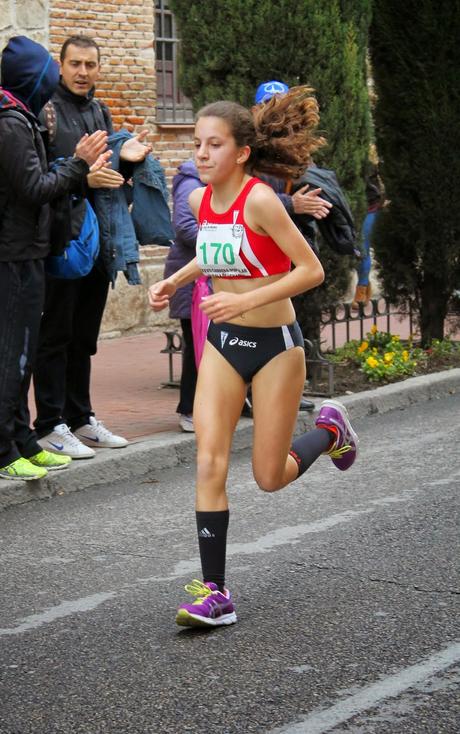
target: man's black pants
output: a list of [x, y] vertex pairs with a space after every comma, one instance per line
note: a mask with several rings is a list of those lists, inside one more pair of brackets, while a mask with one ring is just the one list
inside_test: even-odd
[[180, 319], [184, 345], [182, 357], [182, 366], [180, 384], [180, 400], [176, 410], [177, 413], [187, 415], [192, 414], [197, 380], [197, 371], [195, 359], [191, 319]]
[[34, 384], [37, 413], [35, 428], [39, 437], [46, 435], [58, 424], [65, 423], [74, 431], [88, 422], [92, 413], [90, 389], [91, 357], [96, 354], [98, 336], [108, 293], [109, 279], [96, 265], [87, 276], [73, 280], [46, 278], [45, 306], [41, 325], [34, 377]]
[[41, 450], [35, 434], [30, 427], [30, 417], [28, 407], [28, 394], [33, 364], [36, 352], [44, 294], [44, 276], [43, 259], [18, 262], [0, 262], [0, 466], [6, 466], [21, 456], [28, 458]]

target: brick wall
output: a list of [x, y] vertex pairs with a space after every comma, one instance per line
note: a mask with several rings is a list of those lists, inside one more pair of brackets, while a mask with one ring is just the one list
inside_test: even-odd
[[49, 0], [49, 48], [57, 57], [61, 46], [68, 35], [84, 33], [93, 37], [101, 47], [102, 60], [101, 77], [97, 84], [97, 95], [108, 104], [116, 128], [123, 126], [136, 131], [146, 126], [151, 132], [150, 139], [154, 147], [154, 152], [164, 167], [169, 183], [179, 163], [192, 155], [192, 127], [178, 128], [156, 125], [155, 105], [156, 101], [156, 86], [153, 45], [154, 37], [154, 0], [111, 0], [102, 2], [83, 0]]

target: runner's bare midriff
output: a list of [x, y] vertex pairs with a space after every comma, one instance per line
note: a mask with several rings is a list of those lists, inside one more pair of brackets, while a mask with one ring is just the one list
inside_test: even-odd
[[[279, 301], [246, 311], [242, 315], [228, 321], [231, 323], [244, 326], [265, 327], [275, 327], [293, 323], [296, 317], [292, 302], [288, 297]], [[213, 278], [213, 288], [214, 292], [225, 292], [237, 294], [241, 294], [249, 292], [268, 285], [279, 280], [287, 274], [285, 273], [280, 273], [272, 276], [256, 278], [238, 279]]]

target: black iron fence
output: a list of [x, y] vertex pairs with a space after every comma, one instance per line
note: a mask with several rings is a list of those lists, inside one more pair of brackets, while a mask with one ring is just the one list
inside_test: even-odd
[[[370, 300], [368, 304], [359, 303], [357, 309], [352, 309], [351, 303], [340, 303], [324, 311], [321, 318], [321, 331], [322, 351], [325, 350], [324, 343], [333, 350], [354, 338], [362, 341], [373, 324], [381, 331], [389, 333], [397, 333], [405, 337], [414, 336], [415, 322], [413, 310], [409, 303], [405, 308], [392, 306], [387, 298], [382, 298]], [[401, 328], [404, 333], [400, 334]]]
[[343, 303], [337, 304], [324, 311], [321, 318], [321, 332], [320, 342], [305, 339], [305, 344], [307, 371], [308, 376], [306, 394], [316, 396], [331, 397], [334, 393], [334, 365], [324, 355], [329, 351], [333, 352], [339, 347], [352, 340], [362, 341], [373, 325], [383, 332], [397, 334], [404, 339], [418, 336], [415, 332], [415, 319], [412, 307], [409, 303], [405, 308], [392, 306], [387, 298], [371, 299], [368, 304], [359, 303], [357, 309], [352, 309], [351, 303]]

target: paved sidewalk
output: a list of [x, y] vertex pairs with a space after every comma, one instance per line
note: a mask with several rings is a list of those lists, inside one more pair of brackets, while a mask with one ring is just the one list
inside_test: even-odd
[[[180, 431], [176, 409], [179, 393], [178, 389], [161, 387], [168, 379], [168, 355], [160, 353], [166, 343], [162, 331], [101, 341], [93, 365], [92, 399], [94, 408], [98, 416], [110, 429], [127, 437], [131, 442], [127, 449], [99, 449], [94, 459], [74, 461], [67, 471], [49, 473], [45, 480], [26, 482], [0, 480], [0, 511], [12, 505], [51, 497], [124, 479], [161, 477], [157, 473], [185, 462], [193, 462], [195, 451], [195, 434], [185, 434]], [[460, 390], [460, 368], [435, 374], [417, 377], [371, 390], [339, 398], [346, 404], [352, 418], [358, 419], [365, 416], [404, 408], [414, 403], [432, 400]], [[252, 420], [243, 418], [239, 422], [233, 444], [233, 451], [244, 450], [252, 444]], [[298, 413], [297, 433], [314, 426], [315, 414]], [[179, 376], [180, 358], [174, 357], [175, 377]], [[321, 398], [315, 400], [319, 406]]]
[[[150, 333], [132, 336], [101, 340], [98, 347], [98, 354], [94, 357], [92, 396], [94, 410], [113, 432], [123, 435], [130, 439], [148, 436], [159, 432], [175, 430], [182, 432], [178, 425], [179, 415], [175, 412], [179, 399], [179, 390], [175, 388], [162, 387], [162, 383], [167, 383], [169, 374], [167, 354], [161, 354], [161, 350], [165, 348], [166, 338], [161, 330]], [[177, 380], [180, 375], [180, 355], [173, 356], [174, 376]]]
[[[175, 411], [179, 400], [179, 390], [175, 388], [161, 387], [162, 383], [167, 383], [169, 377], [168, 362], [168, 354], [160, 354], [166, 343], [166, 338], [161, 330], [145, 334], [100, 340], [98, 346], [98, 352], [92, 361], [92, 387], [91, 394], [93, 407], [97, 417], [105, 423], [110, 430], [132, 440], [165, 431], [181, 431], [178, 424], [179, 418]], [[180, 373], [180, 356], [173, 356], [174, 376], [177, 380]], [[31, 398], [31, 410], [34, 418], [33, 398]]]

